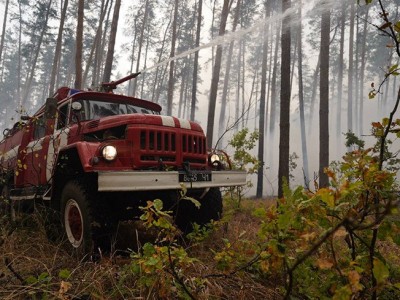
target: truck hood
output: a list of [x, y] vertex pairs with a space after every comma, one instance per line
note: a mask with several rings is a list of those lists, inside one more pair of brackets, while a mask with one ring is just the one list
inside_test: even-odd
[[199, 132], [203, 132], [203, 131], [199, 124], [191, 121], [174, 117], [168, 116], [157, 115], [143, 114], [128, 114], [124, 115], [109, 116], [99, 119], [82, 122], [82, 129], [84, 133], [86, 133], [103, 129], [125, 125], [142, 125], [163, 126], [177, 128], [186, 129]]

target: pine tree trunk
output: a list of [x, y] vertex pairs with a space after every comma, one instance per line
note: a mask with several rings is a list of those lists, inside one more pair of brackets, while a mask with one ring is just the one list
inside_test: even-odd
[[78, 19], [76, 33], [76, 43], [75, 64], [75, 81], [74, 86], [77, 90], [82, 88], [82, 51], [83, 43], [83, 31], [84, 9], [84, 0], [79, 0], [78, 3]]
[[290, 83], [291, 93], [294, 92], [292, 91], [294, 86], [293, 84], [293, 80], [295, 71], [295, 67], [297, 58], [298, 51], [297, 46], [298, 48], [298, 39], [297, 41], [298, 36], [297, 34], [291, 39], [293, 39], [292, 41], [294, 49], [293, 50], [293, 55], [291, 59], [292, 59], [291, 72], [291, 76]]
[[[83, 84], [86, 84], [87, 78], [89, 71], [89, 70], [92, 66], [94, 70], [97, 62], [93, 63], [93, 57], [95, 54], [98, 43], [99, 40], [101, 36], [103, 23], [108, 6], [109, 0], [105, 3], [104, 4], [104, 0], [102, 0], [101, 11], [100, 13], [99, 24], [97, 28], [94, 40], [91, 49], [89, 56], [86, 63], [85, 70], [83, 76]], [[92, 77], [92, 81], [91, 85], [94, 86], [99, 83], [94, 81], [94, 72], [93, 70]]]
[[113, 62], [114, 52], [116, 37], [118, 26], [119, 13], [121, 4], [121, 0], [116, 0], [114, 8], [114, 12], [111, 26], [111, 30], [110, 35], [107, 53], [103, 77], [103, 82], [109, 82], [111, 77], [112, 67]]
[[50, 10], [52, 2], [52, 0], [49, 0], [48, 4], [45, 18], [38, 42], [38, 43], [35, 50], [34, 56], [31, 67], [30, 66], [29, 74], [25, 87], [24, 95], [23, 99], [23, 103], [26, 103], [30, 90], [32, 81], [34, 76], [37, 62], [40, 52], [42, 43], [43, 41], [44, 35], [47, 30], [48, 19], [50, 14]]
[[345, 28], [346, 4], [343, 2], [341, 5], [340, 28], [341, 32], [340, 39], [339, 62], [338, 69], [338, 82], [337, 103], [336, 126], [336, 136], [338, 140], [342, 134], [341, 130], [342, 114], [342, 108], [343, 86], [343, 80], [344, 58], [344, 42]]
[[59, 29], [57, 39], [55, 53], [53, 61], [53, 63], [51, 75], [49, 89], [49, 96], [50, 96], [55, 92], [54, 87], [56, 79], [57, 74], [59, 69], [59, 65], [58, 64], [60, 60], [61, 54], [62, 39], [65, 20], [66, 13], [68, 5], [68, 0], [65, 0], [64, 3], [61, 14]]
[[320, 76], [320, 111], [319, 116], [320, 130], [319, 137], [320, 141], [319, 166], [319, 187], [327, 187], [329, 184], [328, 176], [325, 174], [324, 169], [329, 166], [329, 56], [330, 34], [330, 10], [326, 10], [322, 13], [321, 26], [321, 53]]
[[[174, 78], [174, 72], [175, 64], [174, 60], [170, 60], [169, 73], [168, 89], [167, 98], [167, 115], [172, 115], [173, 98], [174, 86], [175, 79]], [[170, 58], [174, 58], [175, 54], [176, 41], [177, 29], [178, 9], [179, 1], [175, 0], [174, 11], [174, 16], [172, 28], [172, 36], [171, 45]]]
[[104, 24], [104, 28], [100, 27], [100, 35], [101, 37], [97, 42], [95, 58], [93, 74], [93, 79], [92, 81], [96, 84], [100, 83], [101, 79], [103, 75], [103, 71], [105, 47], [107, 40], [106, 36], [108, 32], [108, 28], [109, 24], [110, 16], [114, 1], [112, 0], [111, 1], [106, 13], [107, 17], [105, 19]]
[[[195, 116], [197, 95], [198, 67], [199, 55], [199, 51], [196, 51], [195, 54], [194, 58], [193, 73], [192, 94], [190, 117], [190, 120], [194, 121], [195, 120]], [[203, 0], [199, 0], [198, 6], [197, 23], [196, 33], [195, 48], [199, 47], [200, 43], [201, 24], [202, 18], [202, 6]]]
[[[227, 104], [228, 85], [229, 83], [232, 60], [234, 46], [234, 42], [233, 39], [230, 43], [228, 52], [227, 56], [225, 72], [224, 77], [224, 81], [221, 102], [221, 108], [225, 108]], [[221, 109], [220, 111], [218, 135], [221, 137], [223, 134], [226, 128], [225, 121], [225, 115], [226, 111], [225, 109]], [[238, 0], [235, 13], [233, 24], [232, 32], [235, 32], [239, 20], [241, 0]], [[221, 145], [223, 142], [222, 137], [221, 139]]]
[[[313, 125], [314, 113], [317, 102], [316, 100], [317, 94], [317, 84], [313, 84], [312, 87], [312, 92], [310, 102], [310, 115], [309, 120], [310, 124], [309, 129], [309, 133], [314, 128]], [[314, 72], [313, 77], [313, 81], [314, 83], [318, 81], [319, 72], [320, 68], [321, 57], [321, 53], [319, 53], [317, 63]]]
[[[281, 91], [280, 114], [280, 129], [279, 152], [278, 186], [278, 197], [283, 197], [283, 186], [285, 181], [289, 184], [289, 157], [290, 119], [290, 79], [291, 71], [290, 73], [291, 55], [291, 40], [290, 17], [286, 16], [282, 21], [281, 48]], [[291, 0], [282, 0], [282, 11], [285, 13], [291, 6]]]
[[186, 68], [187, 60], [185, 57], [185, 60], [182, 71], [181, 82], [179, 94], [178, 114], [178, 118], [182, 118], [182, 114], [184, 102], [187, 102], [185, 101], [184, 100], [185, 80], [187, 79], [186, 72]]
[[9, 0], [6, 0], [5, 8], [4, 12], [3, 21], [3, 25], [1, 38], [0, 43], [0, 63], [2, 59], [2, 57], [4, 46], [5, 35], [7, 23], [7, 19], [9, 3]]
[[239, 123], [241, 124], [241, 129], [242, 129], [246, 126], [247, 128], [247, 124], [248, 120], [246, 118], [246, 108], [245, 85], [246, 65], [246, 60], [245, 56], [246, 52], [246, 41], [242, 39], [242, 44], [243, 44], [242, 48], [241, 57], [241, 65], [242, 69], [241, 76], [241, 84], [240, 86], [241, 90], [242, 108], [242, 112], [240, 118], [244, 119], [243, 120], [243, 121]]
[[358, 134], [359, 133], [358, 122], [360, 116], [359, 101], [359, 68], [360, 43], [358, 42], [360, 39], [359, 18], [356, 18], [356, 30], [355, 41], [356, 39], [355, 48], [354, 63], [353, 67], [354, 73], [354, 107], [353, 120], [354, 132]]
[[242, 69], [241, 65], [242, 63], [242, 59], [241, 61], [242, 55], [243, 43], [244, 42], [240, 41], [239, 46], [239, 50], [238, 57], [237, 62], [238, 60], [238, 66], [236, 90], [235, 101], [235, 116], [234, 118], [235, 122], [234, 131], [235, 135], [238, 132], [239, 128], [239, 122], [236, 121], [239, 119], [240, 103], [240, 99], [241, 79], [241, 75]]
[[[215, 18], [216, 10], [217, 0], [214, 0], [212, 12], [211, 30], [211, 40], [215, 39], [214, 38], [214, 34], [213, 30], [215, 22]], [[211, 59], [211, 63], [212, 67], [214, 65], [215, 55], [215, 46], [213, 46], [212, 49], [211, 53], [212, 57]]]
[[[214, 122], [216, 102], [220, 72], [222, 57], [222, 45], [218, 45], [217, 48], [215, 58], [215, 63], [213, 69], [212, 79], [210, 93], [209, 107], [208, 111], [207, 130], [207, 138], [208, 140], [207, 145], [210, 150], [213, 144]], [[219, 31], [219, 36], [223, 36], [225, 33], [226, 24], [228, 16], [229, 10], [229, 0], [224, 0], [223, 8], [221, 15], [221, 21]]]
[[[266, 102], [266, 90], [268, 51], [268, 44], [269, 42], [267, 32], [269, 31], [265, 25], [264, 32], [263, 51], [261, 73], [261, 88], [260, 101], [259, 120], [259, 124], [258, 128], [259, 132], [258, 155], [258, 159], [260, 162], [260, 166], [257, 173], [257, 181], [256, 198], [262, 198], [263, 194], [263, 189], [264, 169], [265, 165], [264, 158], [265, 129], [265, 124], [266, 108], [265, 110]], [[270, 8], [268, 2], [265, 3], [266, 19], [268, 19], [270, 14]]]
[[361, 137], [363, 134], [363, 120], [364, 108], [363, 104], [364, 98], [364, 82], [365, 78], [366, 58], [366, 40], [368, 32], [368, 24], [367, 19], [368, 21], [369, 10], [370, 6], [367, 6], [365, 15], [363, 23], [363, 35], [362, 42], [361, 57], [360, 78], [360, 82], [359, 86], [360, 88], [360, 108], [359, 129], [359, 133]]
[[[144, 13], [142, 25], [140, 33], [139, 41], [138, 46], [138, 52], [136, 66], [136, 73], [140, 71], [139, 69], [140, 67], [140, 63], [142, 51], [144, 36], [145, 28], [147, 23], [149, 6], [149, 0], [146, 0]], [[134, 80], [133, 83], [133, 90], [132, 95], [134, 96], [136, 95], [137, 81], [138, 80]]]
[[[147, 63], [149, 51], [150, 39], [150, 35], [147, 35], [146, 42], [146, 47], [145, 51], [144, 64], [143, 69], [145, 70], [147, 67]], [[145, 98], [147, 97], [144, 94], [144, 87], [146, 79], [146, 75], [145, 71], [142, 75], [141, 73], [141, 88], [140, 97]]]
[[271, 137], [273, 137], [275, 129], [276, 117], [276, 107], [278, 102], [277, 91], [277, 83], [278, 61], [278, 53], [280, 42], [279, 35], [280, 37], [280, 24], [276, 24], [276, 36], [275, 40], [274, 59], [272, 72], [271, 93], [271, 101], [270, 122], [270, 129]]
[[22, 61], [21, 63], [22, 51], [22, 5], [21, 0], [18, 0], [19, 23], [18, 42], [18, 56], [17, 77], [17, 82], [16, 97], [18, 101], [19, 109], [23, 110], [22, 109], [21, 87], [21, 82], [22, 80], [21, 75]]
[[[152, 93], [151, 100], [157, 103], [158, 103], [158, 96], [156, 96], [158, 92], [159, 78], [160, 73], [164, 70], [163, 67], [164, 66], [157, 66], [156, 71], [154, 83], [154, 87]], [[167, 38], [167, 33], [171, 24], [171, 19], [169, 19], [169, 22], [165, 30], [164, 35], [162, 42], [158, 59], [157, 64], [158, 64], [161, 62], [164, 51], [165, 45]]]
[[[134, 30], [134, 35], [132, 43], [131, 53], [130, 58], [130, 73], [133, 73], [133, 69], [135, 57], [136, 44], [137, 32], [138, 31]], [[131, 95], [132, 93], [132, 87], [133, 85], [132, 80], [129, 80], [127, 90], [127, 95]], [[136, 24], [137, 20], [135, 17], [134, 22], [134, 28], [136, 28]], [[154, 87], [153, 90], [154, 92]]]
[[[185, 94], [184, 99], [186, 99], [186, 101], [184, 101], [184, 112], [183, 117], [184, 119], [188, 119], [190, 116], [191, 93], [192, 91], [191, 84], [190, 86], [189, 82], [194, 80], [192, 78], [188, 78], [187, 81], [185, 88]], [[191, 59], [190, 60], [191, 62]]]
[[347, 120], [348, 128], [347, 128], [349, 132], [353, 132], [353, 125], [352, 121], [353, 113], [353, 54], [354, 32], [354, 23], [355, 11], [354, 7], [355, 3], [351, 2], [350, 7], [350, 25], [349, 48], [349, 57], [348, 80], [348, 99]]
[[157, 86], [157, 91], [155, 99], [156, 104], [157, 103], [159, 103], [161, 93], [163, 85], [164, 85], [165, 78], [167, 74], [167, 67], [163, 67], [161, 74], [162, 72], [161, 79], [159, 81], [158, 88]]
[[305, 186], [307, 186], [309, 179], [308, 161], [307, 144], [305, 121], [304, 95], [303, 84], [303, 71], [302, 67], [303, 61], [302, 46], [303, 48], [302, 39], [302, 10], [301, 12], [302, 6], [302, 0], [300, 0], [299, 11], [299, 19], [298, 38], [297, 36], [298, 44], [298, 75], [299, 97], [299, 101], [300, 123], [301, 143], [302, 147], [303, 171], [304, 174]]

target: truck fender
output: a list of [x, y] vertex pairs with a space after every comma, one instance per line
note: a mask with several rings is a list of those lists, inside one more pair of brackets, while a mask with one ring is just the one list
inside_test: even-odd
[[84, 146], [85, 143], [79, 143], [72, 147], [64, 148], [59, 152], [53, 173], [53, 176], [51, 184], [51, 200], [58, 199], [62, 190], [66, 183], [72, 179], [76, 179], [85, 175], [90, 177], [90, 174], [95, 177], [95, 173], [90, 172], [92, 168], [89, 163], [89, 160], [92, 156], [93, 150], [89, 147]]

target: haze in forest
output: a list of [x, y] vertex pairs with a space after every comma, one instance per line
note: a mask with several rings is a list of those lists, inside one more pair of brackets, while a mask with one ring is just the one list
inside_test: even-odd
[[[374, 100], [367, 98], [373, 82], [380, 83], [388, 66], [397, 63], [386, 40], [373, 25], [379, 22], [377, 5], [357, 5], [355, 1], [311, 1], [292, 0], [290, 9], [282, 13], [282, 0], [172, 0], [168, 1], [140, 0], [134, 2], [123, 0], [84, 1], [84, 16], [82, 58], [83, 88], [97, 86], [103, 80], [116, 3], [121, 3], [112, 64], [111, 81], [138, 71], [143, 73], [135, 80], [120, 86], [116, 92], [154, 101], [162, 105], [164, 114], [171, 110], [173, 116], [195, 120], [201, 124], [205, 132], [209, 132], [210, 100], [215, 89], [215, 105], [211, 140], [214, 144], [229, 129], [218, 146], [231, 154], [233, 150], [228, 143], [233, 134], [244, 128], [254, 131], [260, 129], [260, 108], [264, 98], [263, 171], [263, 195], [276, 195], [278, 191], [279, 121], [280, 116], [282, 52], [281, 48], [282, 22], [290, 25], [290, 82], [286, 83], [290, 92], [290, 155], [297, 168], [290, 171], [292, 184], [303, 184], [313, 180], [319, 169], [319, 117], [320, 89], [321, 17], [323, 12], [329, 12], [329, 146], [329, 161], [338, 160], [346, 151], [344, 133], [350, 130], [371, 144], [375, 141], [369, 136], [371, 122], [382, 120], [392, 108], [398, 85], [395, 77], [389, 79]], [[21, 114], [32, 114], [58, 86], [74, 86], [76, 78], [75, 61], [77, 14], [77, 2], [67, 2], [60, 52], [52, 91], [50, 76], [55, 64], [54, 60], [62, 13], [66, 1], [39, 0], [35, 2], [2, 0], [0, 6], [3, 21], [7, 13], [2, 29], [0, 86], [2, 97], [0, 104], [2, 116], [0, 124], [2, 130], [18, 121]], [[385, 1], [389, 15], [397, 16], [400, 2], [396, 1]], [[214, 68], [218, 62], [218, 50], [221, 54], [219, 76], [215, 85]], [[247, 195], [255, 194], [257, 176], [251, 175], [254, 188]], [[250, 153], [260, 158], [260, 151], [257, 144]], [[201, 27], [197, 27], [201, 3]], [[304, 123], [305, 137], [300, 133]], [[195, 110], [192, 104], [194, 98], [196, 105]], [[199, 57], [196, 65], [196, 52]], [[303, 100], [300, 106], [300, 93]], [[226, 21], [225, 29], [221, 24]]]

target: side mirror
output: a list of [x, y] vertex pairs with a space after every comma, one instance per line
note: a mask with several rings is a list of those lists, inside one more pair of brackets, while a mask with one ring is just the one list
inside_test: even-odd
[[23, 121], [29, 121], [31, 118], [32, 117], [25, 115], [23, 115], [19, 118]]
[[44, 117], [46, 118], [44, 119], [55, 119], [57, 110], [57, 99], [53, 98], [47, 98], [46, 100]]

